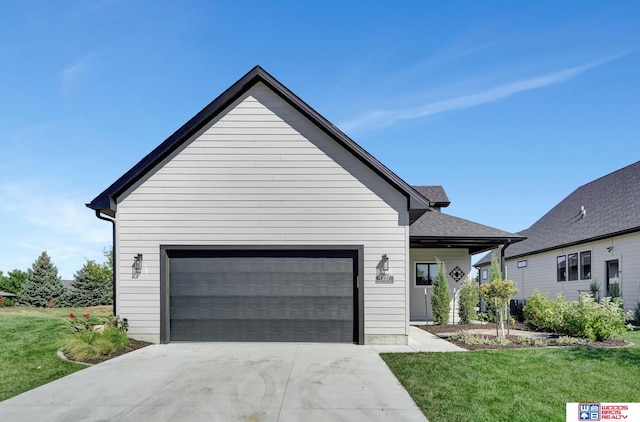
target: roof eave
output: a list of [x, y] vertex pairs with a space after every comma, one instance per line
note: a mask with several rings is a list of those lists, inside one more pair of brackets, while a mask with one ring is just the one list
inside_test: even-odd
[[514, 255], [509, 255], [504, 258], [507, 259], [514, 259], [523, 257], [535, 254], [546, 252], [557, 249], [565, 248], [585, 243], [592, 242], [632, 233], [638, 232], [640, 231], [640, 227], [636, 227], [607, 234], [596, 236], [562, 244], [556, 245], [527, 252], [521, 253]]
[[495, 248], [502, 245], [506, 245], [516, 243], [526, 239], [526, 237], [484, 237], [462, 236], [410, 236], [410, 244], [415, 247], [434, 248], [467, 248], [471, 254], [481, 253]]

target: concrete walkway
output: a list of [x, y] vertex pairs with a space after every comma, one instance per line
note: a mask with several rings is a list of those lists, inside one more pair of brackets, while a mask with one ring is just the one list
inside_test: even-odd
[[344, 344], [250, 343], [173, 343], [166, 345], [153, 345], [85, 369], [0, 403], [0, 420], [5, 421], [153, 421], [323, 421], [426, 421], [425, 417], [379, 356], [379, 352], [458, 351], [463, 350], [416, 327], [411, 327], [409, 346], [363, 346]]
[[467, 351], [467, 350], [459, 347], [435, 335], [425, 331], [415, 326], [410, 326], [408, 345], [396, 345], [370, 346], [373, 348], [379, 353], [388, 352], [396, 353], [419, 352], [454, 352]]

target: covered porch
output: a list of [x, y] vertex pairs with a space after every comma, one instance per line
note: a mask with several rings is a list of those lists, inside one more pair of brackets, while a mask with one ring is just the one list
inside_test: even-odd
[[431, 305], [430, 303], [433, 286], [438, 270], [437, 260], [445, 263], [450, 292], [451, 302], [450, 322], [457, 322], [458, 316], [454, 308], [454, 297], [458, 292], [462, 284], [470, 275], [472, 270], [471, 261], [473, 255], [524, 240], [525, 237], [435, 211], [426, 213], [412, 224], [410, 228], [410, 322], [415, 323], [432, 321]]

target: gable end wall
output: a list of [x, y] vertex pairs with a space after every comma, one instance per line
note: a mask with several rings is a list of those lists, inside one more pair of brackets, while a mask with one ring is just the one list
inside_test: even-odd
[[[129, 319], [132, 337], [159, 342], [160, 322], [160, 287], [159, 255], [161, 245], [292, 245], [364, 245], [364, 323], [365, 343], [406, 343], [408, 331], [408, 292], [405, 281], [408, 263], [409, 225], [406, 197], [391, 186], [262, 84], [257, 84], [190, 141], [119, 198], [117, 206], [118, 315]], [[383, 254], [388, 254], [394, 283], [376, 283], [376, 269]], [[143, 272], [136, 278], [132, 277], [131, 264], [136, 253], [143, 253]]]

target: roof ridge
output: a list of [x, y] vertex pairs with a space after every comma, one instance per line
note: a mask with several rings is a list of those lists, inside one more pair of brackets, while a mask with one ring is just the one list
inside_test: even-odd
[[287, 103], [320, 129], [328, 136], [344, 148], [406, 197], [409, 210], [418, 214], [430, 209], [429, 201], [421, 195], [407, 183], [373, 156], [261, 67], [257, 65], [230, 86], [132, 167], [88, 204], [89, 208], [115, 216], [115, 199], [132, 186], [182, 145], [194, 136], [235, 101], [257, 84], [261, 82]]

